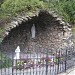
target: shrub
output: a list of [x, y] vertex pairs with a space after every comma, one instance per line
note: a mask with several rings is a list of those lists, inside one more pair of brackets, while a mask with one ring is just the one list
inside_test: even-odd
[[65, 20], [71, 22], [71, 23], [75, 23], [75, 0], [4, 0], [3, 4], [1, 4], [0, 13], [0, 17], [4, 19], [11, 17], [18, 16], [18, 14], [22, 13], [23, 11], [26, 12], [36, 11], [38, 9], [49, 9], [50, 7], [51, 10], [55, 10], [58, 14], [62, 15]]
[[4, 54], [2, 53], [0, 53], [0, 68], [7, 68], [12, 66], [12, 60]]
[[35, 0], [6, 0], [1, 6], [2, 11], [5, 13], [6, 13], [11, 16], [12, 14], [13, 16], [18, 14], [19, 13], [23, 11], [27, 11], [26, 12], [30, 10], [34, 10], [38, 8], [43, 8], [43, 1]]
[[75, 23], [75, 0], [67, 0], [69, 1], [65, 0], [62, 0], [58, 2], [54, 0], [50, 3], [50, 7], [56, 11], [58, 13], [63, 16], [64, 19], [69, 22], [74, 23]]
[[71, 22], [74, 23], [75, 23], [75, 0], [71, 0], [73, 1], [67, 1], [65, 5], [64, 4], [64, 8], [63, 8], [65, 13], [69, 16]]

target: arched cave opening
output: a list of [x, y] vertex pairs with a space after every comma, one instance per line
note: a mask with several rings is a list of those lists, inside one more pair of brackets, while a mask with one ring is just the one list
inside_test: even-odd
[[[35, 43], [35, 46], [36, 50], [42, 51], [40, 50], [45, 49], [53, 50], [58, 49], [59, 45], [61, 44], [62, 40], [61, 38], [63, 37], [63, 25], [60, 25], [59, 21], [56, 21], [54, 17], [46, 11], [42, 11], [44, 12], [39, 12], [38, 16], [33, 16], [32, 19], [27, 20], [29, 21], [23, 22], [16, 27], [12, 29], [11, 30], [9, 34], [9, 35], [6, 36], [3, 40], [1, 46], [1, 50], [4, 51], [8, 52], [15, 51], [16, 47], [19, 46], [20, 46], [21, 50], [22, 51], [24, 52], [29, 51], [33, 51], [33, 43]], [[35, 35], [35, 39], [32, 39], [31, 36], [31, 28], [34, 23], [36, 31]]]

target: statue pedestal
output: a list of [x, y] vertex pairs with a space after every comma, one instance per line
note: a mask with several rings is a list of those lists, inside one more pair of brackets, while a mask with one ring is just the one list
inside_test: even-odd
[[15, 59], [20, 59], [20, 53], [18, 52], [16, 52], [16, 54], [14, 58]]

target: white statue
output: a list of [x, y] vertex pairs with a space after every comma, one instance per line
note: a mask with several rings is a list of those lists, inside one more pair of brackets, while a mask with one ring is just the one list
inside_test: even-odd
[[20, 47], [18, 45], [17, 48], [15, 50], [16, 55], [15, 55], [14, 59], [20, 59]]
[[32, 38], [35, 38], [35, 26], [34, 23], [31, 29]]

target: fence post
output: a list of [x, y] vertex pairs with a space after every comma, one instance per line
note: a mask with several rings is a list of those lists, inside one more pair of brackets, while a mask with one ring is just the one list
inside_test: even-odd
[[46, 58], [46, 75], [48, 75], [48, 51], [47, 49]]
[[67, 61], [66, 63], [67, 59], [67, 48], [66, 50], [65, 61], [65, 71], [66, 73], [66, 69]]
[[60, 50], [59, 50], [57, 58], [58, 60], [58, 65], [57, 74], [59, 72], [59, 68], [60, 56]]
[[14, 54], [12, 50], [12, 75], [14, 75], [13, 72], [13, 68], [14, 58], [13, 60]]
[[1, 69], [1, 75], [2, 75], [2, 51], [0, 52], [1, 56], [1, 67], [0, 65]]

